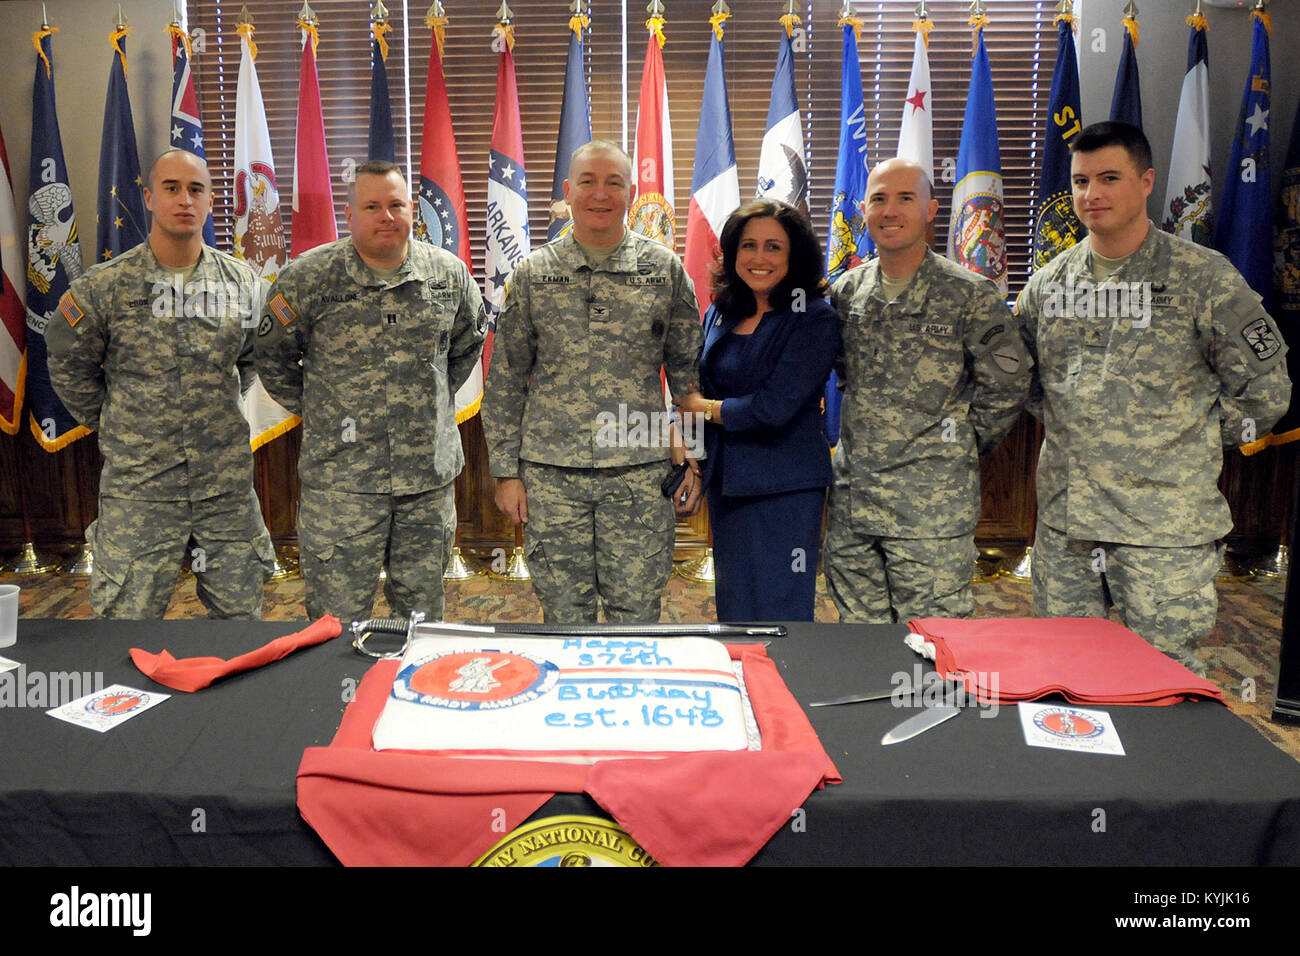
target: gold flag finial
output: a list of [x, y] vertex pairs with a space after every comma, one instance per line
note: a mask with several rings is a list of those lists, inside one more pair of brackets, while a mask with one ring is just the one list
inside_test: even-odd
[[237, 23], [237, 32], [248, 44], [250, 56], [255, 63], [258, 49], [254, 39], [255, 28], [253, 18], [246, 5], [243, 5]]
[[852, 5], [851, 0], [845, 0], [839, 12], [839, 18], [837, 24], [840, 27], [851, 26], [854, 31], [855, 42], [860, 43], [860, 35], [863, 21], [855, 15]]
[[498, 21], [502, 24], [508, 24], [512, 21], [513, 15], [505, 0], [503, 0], [497, 14]]
[[928, 13], [926, 7], [925, 0], [920, 0], [920, 1], [914, 11], [915, 20], [922, 21], [928, 20]]
[[237, 26], [253, 26], [254, 19], [248, 9], [247, 5], [242, 5], [237, 22]]
[[792, 38], [795, 25], [800, 24], [801, 20], [795, 12], [796, 8], [795, 0], [787, 0], [786, 7], [786, 12], [779, 18], [779, 22], [785, 30], [788, 37]]
[[499, 36], [505, 39], [508, 50], [512, 51], [515, 43], [514, 28], [511, 21], [513, 14], [506, 2], [503, 0], [497, 14], [498, 22], [492, 31], [494, 38]]
[[724, 0], [719, 0], [712, 6], [712, 13], [708, 21], [717, 39], [720, 43], [724, 37], [724, 22], [732, 16], [730, 8]]
[[1059, 0], [1057, 7], [1057, 14], [1053, 19], [1053, 23], [1065, 22], [1070, 25], [1073, 31], [1075, 20], [1072, 8], [1072, 0]]
[[983, 0], [974, 0], [969, 6], [970, 15], [968, 23], [972, 30], [972, 58], [975, 54], [977, 47], [979, 33], [987, 26], [989, 21], [984, 9]]
[[114, 23], [114, 29], [110, 34], [110, 41], [121, 62], [124, 78], [127, 72], [127, 65], [126, 54], [121, 42], [130, 32], [121, 8], [122, 4], [118, 3]]
[[372, 9], [371, 18], [372, 22], [386, 23], [388, 18], [389, 12], [381, 0], [377, 0]]
[[433, 31], [440, 58], [443, 54], [445, 39], [445, 31], [448, 20], [441, 0], [434, 0], [427, 13], [424, 21], [427, 28]]
[[914, 11], [915, 18], [912, 25], [913, 31], [921, 34], [925, 46], [928, 51], [928, 45], [929, 35], [934, 26], [933, 22], [929, 19], [925, 4], [925, 0], [920, 1]]
[[652, 0], [645, 8], [649, 16], [645, 23], [647, 30], [655, 36], [661, 49], [666, 45], [666, 38], [663, 29], [665, 23], [663, 3], [659, 0]]
[[1139, 25], [1137, 20], [1138, 10], [1136, 3], [1131, 0], [1124, 9], [1124, 15], [1122, 19], [1122, 24], [1131, 38], [1135, 48], [1138, 44], [1139, 40]]
[[569, 28], [581, 42], [583, 31], [590, 25], [590, 20], [586, 13], [589, 8], [589, 0], [587, 4], [587, 9], [584, 9], [584, 0], [573, 0], [569, 7], [572, 14], [568, 22]]
[[310, 24], [314, 26], [318, 24], [318, 18], [315, 12], [309, 5], [309, 3], [304, 0], [304, 4], [297, 17], [300, 26], [305, 23]]
[[313, 55], [317, 53], [319, 41], [319, 20], [314, 10], [310, 7], [309, 3], [304, 0], [304, 4], [297, 17], [297, 26], [310, 37], [312, 45]]

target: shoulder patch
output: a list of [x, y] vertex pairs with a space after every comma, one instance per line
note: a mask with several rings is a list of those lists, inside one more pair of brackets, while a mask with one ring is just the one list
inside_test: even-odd
[[1266, 361], [1277, 353], [1281, 347], [1281, 341], [1267, 318], [1261, 317], [1246, 324], [1241, 330], [1241, 335], [1255, 356], [1260, 361]]
[[269, 302], [269, 308], [283, 326], [287, 327], [296, 320], [296, 314], [289, 305], [282, 294], [278, 294]]
[[75, 301], [70, 291], [64, 294], [60, 300], [59, 305], [59, 309], [68, 323], [70, 327], [75, 328], [78, 323], [84, 316], [84, 312]]

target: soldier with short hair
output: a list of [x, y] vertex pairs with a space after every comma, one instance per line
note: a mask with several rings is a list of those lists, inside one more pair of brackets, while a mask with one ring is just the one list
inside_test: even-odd
[[866, 221], [879, 257], [846, 272], [831, 289], [831, 299], [840, 316], [842, 345], [837, 370], [844, 392], [839, 445], [834, 456], [824, 560], [828, 588], [844, 622], [886, 623], [930, 616], [965, 617], [974, 611], [970, 585], [976, 553], [973, 536], [980, 512], [979, 455], [995, 449], [1017, 419], [1029, 382], [1029, 364], [1015, 320], [993, 282], [932, 252], [924, 237], [939, 208], [925, 171], [910, 160], [891, 159], [878, 164], [868, 175]]
[[670, 453], [660, 375], [662, 366], [675, 393], [697, 379], [701, 331], [693, 284], [672, 249], [627, 230], [625, 223], [634, 188], [630, 159], [613, 143], [593, 141], [574, 151], [564, 189], [573, 217], [572, 231], [534, 252], [514, 270], [497, 326], [492, 368], [485, 389], [483, 412], [492, 475], [497, 479], [496, 503], [513, 521], [525, 523], [527, 562], [547, 622], [596, 621], [598, 595], [609, 621], [657, 622], [673, 556], [674, 508], [685, 514], [697, 509], [701, 487], [693, 461], [671, 505], [660, 491]]
[[387, 562], [386, 595], [395, 614], [402, 616], [418, 610], [440, 620], [444, 609], [443, 571], [455, 531], [454, 480], [465, 464], [454, 412], [454, 396], [480, 359], [487, 324], [482, 299], [467, 267], [455, 256], [427, 242], [413, 241], [411, 193], [399, 166], [374, 159], [358, 166], [345, 211], [352, 236], [311, 250], [282, 270], [275, 282], [255, 337], [257, 364], [267, 391], [287, 409], [302, 415], [304, 432], [299, 467], [302, 489], [297, 522], [308, 615], [334, 614], [347, 622], [370, 617], [380, 568]]
[[173, 593], [183, 555], [190, 557], [199, 599], [213, 618], [261, 618], [264, 572], [275, 559], [253, 487], [248, 423], [241, 414], [240, 398], [253, 384], [252, 332], [263, 300], [262, 282], [248, 265], [202, 244], [202, 230], [212, 203], [211, 181], [205, 162], [193, 153], [171, 148], [153, 163], [143, 198], [153, 218], [148, 240], [88, 271], [70, 286], [46, 332], [50, 381], [67, 410], [86, 427], [97, 430], [104, 458], [98, 516], [86, 533], [95, 558], [89, 597], [96, 615], [108, 618], [161, 619]]
[[1071, 141], [1073, 206], [1090, 235], [1036, 271], [1016, 302], [1028, 347], [1037, 360], [1029, 409], [1044, 422], [1046, 435], [1038, 467], [1038, 522], [1033, 558], [1034, 611], [1039, 616], [1106, 616], [1108, 593], [1129, 627], [1200, 675], [1206, 668], [1196, 649], [1216, 624], [1217, 604], [1214, 578], [1223, 556], [1220, 540], [1233, 526], [1228, 504], [1218, 487], [1224, 447], [1236, 447], [1266, 432], [1287, 408], [1291, 388], [1284, 358], [1287, 348], [1261, 300], [1222, 254], [1163, 232], [1147, 219], [1146, 202], [1154, 181], [1149, 142], [1138, 128], [1115, 121], [1088, 126]]

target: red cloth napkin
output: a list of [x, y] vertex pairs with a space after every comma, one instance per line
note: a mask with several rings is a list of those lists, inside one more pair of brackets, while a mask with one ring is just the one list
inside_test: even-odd
[[728, 648], [743, 663], [746, 685], [763, 738], [763, 751], [692, 753], [657, 759], [611, 759], [587, 766], [540, 761], [479, 759], [371, 749], [371, 730], [385, 705], [399, 662], [381, 661], [366, 674], [329, 748], [307, 748], [298, 775], [298, 806], [303, 816], [345, 865], [464, 865], [475, 861], [557, 792], [586, 792], [659, 862], [670, 865], [743, 865], [767, 842], [811, 791], [841, 779], [803, 713], [761, 647], [741, 645]]
[[941, 674], [960, 674], [982, 702], [1032, 700], [1058, 692], [1074, 703], [1160, 706], [1178, 703], [1189, 698], [1208, 698], [1223, 702], [1222, 693], [1214, 683], [1199, 677], [1122, 625], [1102, 618], [945, 619], [931, 618], [909, 621], [908, 628], [934, 644], [936, 651], [935, 669]]
[[341, 633], [341, 623], [337, 617], [326, 615], [300, 631], [277, 638], [257, 649], [228, 660], [216, 657], [196, 657], [176, 659], [165, 649], [156, 654], [132, 647], [129, 652], [132, 660], [139, 670], [156, 682], [180, 691], [194, 692], [207, 686], [220, 677], [255, 668], [278, 660], [301, 648], [321, 643], [336, 637]]

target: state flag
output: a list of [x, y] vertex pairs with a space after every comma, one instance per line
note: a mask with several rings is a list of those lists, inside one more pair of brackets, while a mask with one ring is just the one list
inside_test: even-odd
[[1185, 18], [1190, 28], [1186, 72], [1183, 80], [1175, 125], [1161, 226], [1166, 231], [1206, 246], [1212, 245], [1213, 227], [1210, 145], [1207, 24], [1204, 15], [1193, 15]]
[[294, 258], [317, 246], [338, 240], [337, 226], [321, 100], [316, 55], [319, 38], [318, 27], [313, 21], [299, 18], [298, 25], [302, 33], [302, 47], [294, 157], [290, 256]]
[[[199, 105], [194, 88], [191, 66], [192, 48], [190, 37], [178, 20], [174, 20], [167, 28], [172, 48], [173, 74], [170, 146], [191, 152], [206, 162], [206, 154]], [[203, 228], [203, 241], [209, 246], [216, 248], [214, 220], [210, 211]]]
[[144, 241], [148, 232], [143, 196], [143, 182], [126, 80], [126, 37], [130, 31], [125, 26], [115, 29], [109, 36], [113, 47], [103, 121], [98, 179], [97, 232], [97, 261], [106, 261]]
[[913, 23], [915, 33], [914, 54], [908, 86], [908, 92], [903, 108], [897, 156], [919, 164], [934, 183], [932, 91], [927, 50], [928, 32], [932, 25], [927, 19]]
[[19, 243], [18, 224], [12, 189], [10, 169], [2, 131], [0, 131], [0, 163], [3, 167], [3, 174], [0, 178], [0, 430], [13, 436], [18, 430], [23, 401], [26, 372], [24, 287], [15, 281], [24, 274], [24, 257]]
[[661, 48], [666, 41], [663, 32], [664, 18], [654, 15], [645, 22], [649, 33], [638, 102], [637, 129], [633, 170], [638, 185], [628, 219], [632, 230], [675, 249], [676, 233], [675, 197], [673, 175], [673, 151], [667, 87]]
[[808, 178], [802, 131], [802, 124], [795, 83], [791, 42], [794, 26], [800, 22], [798, 16], [788, 13], [780, 18], [781, 31], [766, 126], [760, 149], [757, 196], [781, 200], [808, 214]]
[[948, 256], [953, 261], [991, 279], [1005, 297], [1008, 290], [1003, 186], [991, 70], [982, 27], [977, 29], [977, 43], [971, 66], [971, 73], [957, 164], [949, 230]]
[[1073, 33], [1073, 15], [1060, 13], [1055, 18], [1058, 28], [1058, 49], [1047, 113], [1039, 191], [1035, 212], [1032, 270], [1044, 265], [1060, 252], [1076, 244], [1083, 236], [1083, 228], [1073, 207], [1070, 168], [1069, 141], [1082, 130], [1079, 78]]
[[557, 142], [547, 237], [548, 242], [567, 232], [572, 227], [572, 218], [564, 198], [563, 183], [567, 179], [571, 157], [574, 151], [592, 138], [589, 101], [584, 70], [584, 53], [583, 32], [589, 24], [588, 18], [579, 12], [569, 19], [570, 36], [566, 62], [565, 83]]

